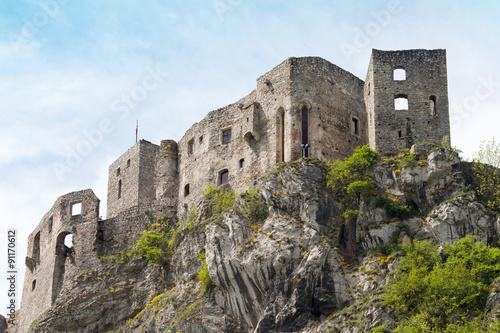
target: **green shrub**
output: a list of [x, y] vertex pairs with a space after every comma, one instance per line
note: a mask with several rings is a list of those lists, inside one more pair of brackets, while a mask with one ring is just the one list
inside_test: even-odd
[[[358, 207], [362, 196], [374, 195], [375, 191], [375, 185], [373, 181], [373, 176], [372, 171], [379, 154], [367, 145], [365, 146], [356, 148], [352, 156], [348, 157], [343, 161], [338, 160], [330, 164], [330, 169], [327, 175], [327, 187], [331, 189], [336, 197], [344, 208], [355, 211]], [[349, 215], [351, 216], [355, 215], [352, 211]]]
[[202, 267], [198, 273], [198, 278], [199, 276], [200, 281], [202, 281], [201, 294], [203, 295], [209, 292], [213, 289], [214, 285], [211, 279], [210, 278], [206, 261], [206, 256], [204, 252], [200, 252], [199, 254], [199, 258], [198, 260], [202, 262]]
[[383, 298], [385, 304], [394, 307], [400, 316], [408, 320], [394, 332], [432, 332], [445, 330], [451, 324], [456, 324], [458, 318], [468, 316], [476, 316], [482, 313], [489, 293], [489, 287], [493, 280], [500, 275], [500, 249], [491, 248], [480, 242], [475, 243], [469, 235], [452, 245], [446, 245], [445, 256], [440, 255], [436, 247], [429, 243], [415, 240], [410, 244], [403, 244], [405, 255], [400, 261], [396, 279], [392, 281]]
[[136, 256], [141, 256], [146, 258], [151, 263], [155, 265], [159, 265], [164, 262], [167, 256], [166, 248], [168, 247], [168, 243], [165, 237], [165, 233], [153, 230], [147, 230], [142, 233], [140, 238], [135, 245], [132, 250], [132, 254]]
[[419, 212], [415, 210], [411, 207], [406, 205], [401, 205], [394, 202], [388, 198], [384, 196], [378, 196], [375, 201], [375, 205], [378, 207], [384, 207], [386, 210], [389, 219], [393, 218], [404, 219], [412, 217], [419, 215]]
[[202, 191], [202, 197], [206, 202], [212, 206], [211, 209], [212, 213], [215, 218], [224, 212], [229, 210], [233, 208], [235, 203], [236, 196], [234, 191], [226, 189], [225, 187], [218, 187], [212, 184], [211, 184]]
[[268, 207], [266, 203], [263, 199], [259, 197], [257, 191], [251, 191], [247, 190], [244, 195], [244, 199], [247, 203], [247, 207], [246, 214], [249, 219], [255, 220], [259, 222], [263, 222], [267, 218], [268, 214]]

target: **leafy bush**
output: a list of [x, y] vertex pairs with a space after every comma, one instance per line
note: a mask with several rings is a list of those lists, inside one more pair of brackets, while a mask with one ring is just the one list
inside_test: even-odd
[[353, 155], [342, 161], [337, 160], [330, 165], [330, 169], [327, 175], [327, 187], [331, 189], [340, 202], [343, 207], [352, 210], [356, 210], [359, 205], [362, 196], [373, 195], [375, 192], [375, 185], [372, 179], [373, 177], [372, 170], [378, 158], [378, 153], [367, 145], [355, 149]]
[[212, 184], [211, 184], [202, 191], [202, 197], [206, 202], [212, 206], [211, 209], [213, 217], [216, 218], [221, 214], [226, 211], [234, 207], [236, 196], [234, 191], [226, 189], [225, 187], [218, 187]]
[[210, 278], [206, 261], [206, 256], [204, 252], [200, 252], [199, 254], [199, 258], [198, 260], [202, 262], [202, 267], [198, 273], [198, 278], [199, 276], [200, 281], [203, 281], [201, 291], [202, 295], [207, 293], [211, 291], [213, 289], [214, 285]]
[[419, 212], [406, 205], [401, 205], [394, 202], [388, 198], [383, 196], [376, 197], [375, 203], [377, 207], [383, 207], [385, 208], [389, 218], [393, 218], [404, 219], [416, 216], [420, 213]]
[[155, 265], [160, 265], [167, 261], [168, 253], [167, 249], [168, 247], [168, 241], [165, 236], [165, 233], [153, 230], [147, 230], [142, 233], [140, 238], [135, 245], [132, 250], [132, 255], [145, 257], [151, 263]]
[[268, 214], [268, 207], [265, 201], [261, 198], [259, 198], [257, 191], [248, 191], [248, 189], [245, 193], [244, 198], [247, 203], [247, 210], [246, 214], [250, 219], [262, 222], [267, 218]]
[[428, 242], [420, 242], [416, 240], [412, 243], [403, 245], [403, 249], [406, 254], [400, 261], [397, 275], [397, 279], [393, 280], [383, 298], [386, 305], [393, 306], [400, 315], [409, 319], [394, 332], [430, 332], [446, 330], [449, 325], [457, 322], [458, 318], [482, 313], [489, 292], [488, 289], [493, 280], [500, 275], [500, 249], [489, 247], [480, 242], [475, 243], [469, 235], [452, 245], [447, 245], [445, 251], [446, 255], [440, 255], [436, 247]]

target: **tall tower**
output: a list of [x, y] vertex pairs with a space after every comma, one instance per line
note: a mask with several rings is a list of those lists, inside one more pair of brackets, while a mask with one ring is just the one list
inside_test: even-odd
[[381, 153], [395, 153], [414, 144], [422, 143], [441, 144], [443, 137], [450, 135], [447, 83], [446, 50], [424, 50], [382, 51], [373, 49], [364, 89], [365, 104], [368, 117], [368, 138], [370, 146]]
[[141, 205], [150, 203], [155, 200], [156, 194], [154, 186], [155, 170], [155, 158], [157, 157], [160, 147], [145, 140], [141, 140], [137, 143], [110, 165], [108, 174], [107, 213], [107, 218], [113, 218], [119, 213], [127, 209]]

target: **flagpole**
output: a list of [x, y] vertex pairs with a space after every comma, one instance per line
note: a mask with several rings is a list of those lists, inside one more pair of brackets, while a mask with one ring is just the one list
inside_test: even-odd
[[135, 132], [136, 136], [136, 142], [137, 144], [138, 136], [138, 120], [136, 120], [136, 134]]

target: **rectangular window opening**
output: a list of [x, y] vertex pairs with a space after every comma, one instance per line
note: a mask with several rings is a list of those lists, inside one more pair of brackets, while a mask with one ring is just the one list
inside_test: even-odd
[[130, 167], [130, 159], [128, 159], [127, 162], [127, 168]]
[[119, 167], [116, 172], [116, 176], [119, 176], [121, 171], [120, 168], [121, 167]]
[[353, 134], [358, 135], [359, 133], [359, 127], [358, 129], [359, 125], [359, 120], [356, 118], [352, 118], [352, 130]]
[[193, 154], [194, 150], [194, 139], [192, 139], [188, 141], [188, 154], [189, 156]]
[[32, 281], [32, 291], [34, 291], [36, 287], [36, 279]]
[[231, 129], [227, 129], [222, 132], [222, 143], [229, 143], [231, 140]]
[[79, 203], [75, 203], [71, 205], [71, 216], [74, 216], [81, 215], [82, 208], [82, 204], [80, 201]]

